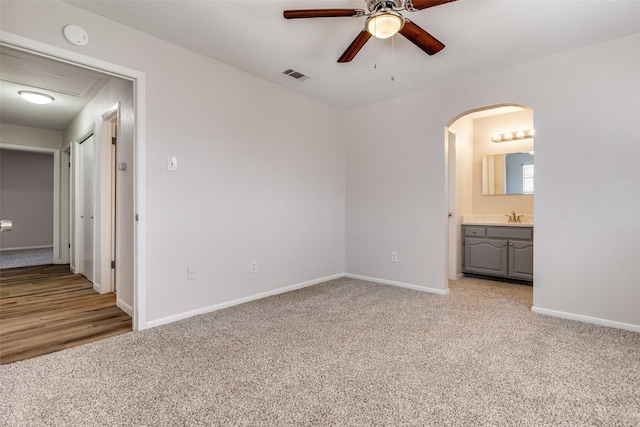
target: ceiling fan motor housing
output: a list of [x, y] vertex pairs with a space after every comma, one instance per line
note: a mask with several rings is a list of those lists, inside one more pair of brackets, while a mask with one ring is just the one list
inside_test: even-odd
[[380, 10], [389, 9], [403, 9], [403, 0], [367, 0], [367, 5], [369, 12], [375, 12]]

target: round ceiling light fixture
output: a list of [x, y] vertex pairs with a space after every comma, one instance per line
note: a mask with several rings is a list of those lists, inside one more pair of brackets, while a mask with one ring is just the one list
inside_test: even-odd
[[37, 92], [29, 91], [19, 91], [18, 94], [24, 99], [29, 102], [36, 104], [48, 104], [54, 101], [53, 97], [49, 95]]
[[399, 32], [403, 27], [405, 22], [403, 17], [397, 12], [389, 10], [384, 10], [371, 15], [366, 22], [366, 28], [368, 32], [376, 38], [383, 39], [391, 37]]

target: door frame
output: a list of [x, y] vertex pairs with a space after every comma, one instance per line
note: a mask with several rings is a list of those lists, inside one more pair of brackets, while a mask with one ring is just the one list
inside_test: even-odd
[[[445, 249], [444, 253], [445, 277], [449, 280], [456, 280], [463, 277], [464, 275], [455, 271], [460, 264], [462, 256], [461, 246], [457, 246], [461, 239], [459, 231], [463, 219], [458, 214], [458, 195], [457, 188], [459, 184], [456, 178], [456, 172], [459, 165], [456, 161], [459, 152], [457, 148], [457, 135], [455, 129], [452, 128], [456, 121], [466, 116], [485, 111], [497, 109], [503, 107], [516, 107], [522, 109], [534, 111], [531, 108], [523, 104], [509, 103], [500, 103], [468, 110], [457, 115], [448, 122], [444, 128], [444, 150], [445, 180], [446, 214], [453, 213], [453, 219], [449, 217], [445, 230]], [[456, 158], [449, 158], [452, 153]], [[453, 133], [453, 141], [450, 139]], [[453, 149], [450, 151], [451, 145], [453, 145]], [[453, 250], [454, 245], [458, 248]], [[453, 177], [452, 181], [449, 177]]]
[[[101, 253], [103, 254], [101, 258], [101, 282], [108, 292], [116, 292], [116, 271], [111, 265], [116, 259], [116, 223], [117, 213], [115, 212], [116, 196], [116, 190], [115, 181], [117, 178], [115, 167], [117, 160], [117, 154], [113, 151], [117, 150], [117, 145], [112, 144], [112, 138], [117, 138], [117, 136], [113, 131], [113, 124], [119, 125], [118, 121], [120, 116], [120, 102], [118, 102], [103, 113], [101, 119], [103, 123], [102, 128], [102, 136], [100, 146], [102, 153], [102, 194], [110, 196], [102, 199], [101, 247]], [[104, 255], [108, 253], [108, 257]]]
[[89, 56], [4, 31], [0, 31], [0, 44], [36, 55], [43, 56], [77, 66], [96, 70], [106, 74], [132, 81], [134, 96], [134, 115], [135, 119], [133, 144], [134, 156], [134, 208], [136, 220], [134, 230], [134, 245], [133, 249], [134, 257], [134, 289], [133, 330], [141, 330], [147, 328], [146, 311], [146, 205], [146, 76], [144, 72], [139, 71], [97, 58]]
[[61, 224], [60, 219], [61, 195], [63, 195], [65, 190], [61, 189], [60, 182], [61, 181], [60, 166], [61, 150], [49, 148], [25, 145], [6, 143], [0, 141], [0, 149], [5, 149], [19, 151], [44, 153], [53, 154], [53, 207], [53, 260], [54, 264], [59, 264], [64, 262], [61, 250]]

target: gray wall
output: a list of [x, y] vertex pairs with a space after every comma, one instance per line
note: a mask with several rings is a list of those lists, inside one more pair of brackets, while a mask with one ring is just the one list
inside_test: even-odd
[[0, 248], [4, 249], [47, 246], [53, 246], [53, 175], [54, 171], [53, 154], [3, 149], [0, 152], [0, 217], [13, 220], [13, 231], [3, 233], [0, 237]]

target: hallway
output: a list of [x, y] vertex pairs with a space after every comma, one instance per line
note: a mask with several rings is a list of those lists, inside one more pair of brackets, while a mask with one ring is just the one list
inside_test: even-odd
[[99, 294], [94, 291], [91, 283], [82, 276], [71, 273], [68, 265], [45, 265], [0, 270], [0, 364], [6, 364], [80, 345], [133, 330], [131, 317], [116, 307], [116, 297], [115, 293]]

